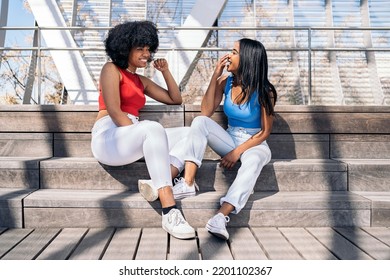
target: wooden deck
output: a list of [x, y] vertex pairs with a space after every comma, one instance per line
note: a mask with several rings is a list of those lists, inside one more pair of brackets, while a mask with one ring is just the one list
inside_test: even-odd
[[226, 242], [216, 238], [208, 233], [205, 229], [197, 228], [197, 238], [190, 240], [180, 240], [170, 237], [162, 228], [64, 228], [60, 229], [46, 228], [27, 229], [23, 228], [0, 228], [0, 260], [7, 260], [338, 260], [390, 260], [390, 228], [384, 227], [350, 228], [289, 228], [263, 227], [245, 228], [229, 228], [230, 240]]

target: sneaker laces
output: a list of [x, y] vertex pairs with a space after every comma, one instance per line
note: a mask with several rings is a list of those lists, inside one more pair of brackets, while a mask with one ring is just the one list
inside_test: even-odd
[[180, 183], [185, 182], [184, 178], [182, 177], [178, 178], [174, 178], [174, 183], [175, 185]]
[[230, 218], [229, 216], [225, 216], [221, 213], [223, 215], [220, 215], [216, 216], [221, 218], [216, 219], [216, 223], [220, 226], [221, 226], [225, 227], [228, 222], [230, 222]]
[[168, 221], [170, 224], [174, 224], [176, 226], [180, 224], [184, 224], [186, 223], [183, 216], [182, 216], [181, 212], [177, 209], [172, 209], [168, 214]]
[[185, 184], [190, 187], [193, 187], [191, 186], [195, 187], [196, 190], [199, 191], [199, 187], [196, 183], [195, 180], [192, 186], [188, 185], [184, 178], [185, 177], [181, 177], [179, 178], [174, 178], [174, 184], [173, 188], [177, 187], [176, 186], [176, 185], [181, 184]]

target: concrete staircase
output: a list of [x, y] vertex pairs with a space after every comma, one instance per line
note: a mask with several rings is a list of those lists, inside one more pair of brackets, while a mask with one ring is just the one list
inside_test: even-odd
[[[273, 153], [273, 159], [263, 170], [256, 184], [255, 192], [240, 215], [232, 215], [230, 226], [322, 227], [327, 226], [390, 226], [390, 129], [388, 123], [389, 107], [332, 106], [276, 106], [277, 116], [272, 134], [268, 142]], [[96, 106], [0, 106], [0, 227], [30, 228], [43, 227], [55, 228], [70, 227], [157, 227], [161, 225], [160, 202], [147, 203], [138, 193], [136, 181], [140, 178], [149, 178], [145, 163], [141, 160], [130, 165], [118, 167], [103, 166], [93, 158], [90, 151], [90, 131], [96, 115]], [[177, 202], [191, 224], [196, 227], [203, 227], [209, 217], [218, 209], [219, 199], [226, 191], [234, 177], [236, 170], [227, 171], [218, 167], [218, 157], [210, 150], [206, 150], [206, 159], [196, 179], [202, 191], [195, 197], [182, 200]], [[194, 117], [199, 114], [199, 106], [156, 106], [146, 106], [142, 113], [142, 118], [159, 121], [166, 127], [189, 125]], [[225, 121], [222, 112], [217, 112], [213, 117], [224, 125]]]

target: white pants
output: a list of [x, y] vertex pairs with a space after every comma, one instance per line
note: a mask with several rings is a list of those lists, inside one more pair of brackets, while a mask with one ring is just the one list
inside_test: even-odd
[[[210, 118], [205, 116], [198, 116], [193, 120], [188, 138], [186, 154], [184, 159], [195, 163], [200, 167], [207, 145], [209, 145], [216, 153], [222, 157], [231, 151], [236, 147], [246, 141], [253, 135], [257, 133], [261, 129], [249, 129], [237, 127], [230, 127], [226, 130]], [[232, 213], [236, 214], [240, 212], [247, 202], [253, 190], [258, 177], [262, 169], [271, 159], [271, 152], [265, 140], [260, 144], [245, 151], [240, 158], [241, 164], [236, 177], [225, 196], [220, 199], [220, 203], [227, 202], [233, 205], [235, 209]]]
[[119, 166], [132, 163], [144, 157], [148, 171], [154, 185], [157, 189], [166, 186], [172, 186], [172, 181], [170, 167], [170, 163], [174, 166], [181, 172], [184, 166], [184, 159], [183, 149], [186, 137], [189, 131], [189, 127], [165, 128], [157, 122], [145, 120], [139, 121], [137, 117], [130, 114], [127, 116], [133, 121], [133, 125], [118, 127], [109, 116], [105, 116], [97, 121], [92, 129], [92, 136], [91, 147], [94, 157], [101, 163], [112, 166]]

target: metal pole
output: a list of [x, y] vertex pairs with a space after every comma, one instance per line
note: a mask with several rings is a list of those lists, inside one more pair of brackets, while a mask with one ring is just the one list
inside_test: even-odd
[[41, 70], [42, 51], [41, 48], [41, 30], [38, 26], [37, 32], [38, 32], [38, 53], [38, 54], [38, 75], [37, 96], [38, 94], [38, 104], [42, 104], [41, 95], [41, 75], [42, 77]]
[[[1, 4], [0, 19], [0, 26], [7, 26], [8, 16], [8, 8], [9, 0], [2, 0]], [[5, 42], [6, 30], [0, 30], [0, 47], [4, 47], [5, 46]], [[1, 49], [0, 52], [0, 57], [1, 57], [3, 51]], [[2, 60], [0, 59], [0, 67], [1, 65]]]
[[309, 26], [308, 31], [308, 92], [309, 90], [308, 99], [308, 105], [311, 105], [312, 91], [312, 75], [311, 70], [312, 72], [311, 57], [311, 36], [311, 29]]

